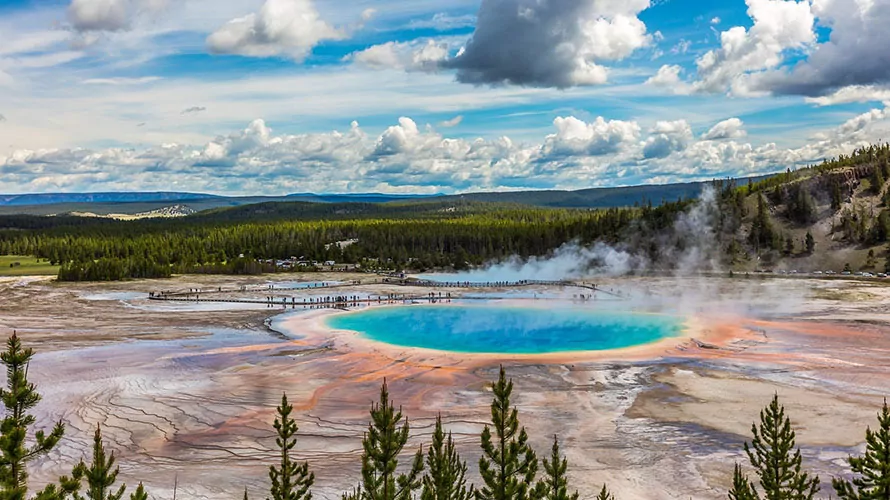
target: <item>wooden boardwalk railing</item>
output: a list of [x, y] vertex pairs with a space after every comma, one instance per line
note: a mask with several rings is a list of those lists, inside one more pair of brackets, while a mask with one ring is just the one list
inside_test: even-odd
[[285, 297], [269, 296], [261, 299], [213, 298], [216, 294], [231, 293], [299, 291], [315, 291], [321, 289], [337, 289], [376, 285], [391, 285], [440, 289], [444, 288], [467, 289], [496, 289], [541, 286], [570, 287], [585, 289], [624, 298], [622, 294], [583, 282], [536, 280], [472, 282], [468, 281], [445, 282], [404, 278], [380, 278], [372, 280], [356, 280], [348, 282], [309, 282], [310, 286], [303, 285], [290, 287], [270, 285], [249, 287], [245, 286], [234, 288], [197, 288], [186, 291], [170, 291], [150, 292], [148, 299], [155, 300], [186, 302], [209, 302], [266, 304], [270, 306], [289, 306], [293, 307], [318, 306], [324, 304], [363, 304], [382, 303], [392, 301], [437, 301], [455, 299], [472, 300], [489, 299], [481, 297], [452, 297], [450, 292], [446, 295], [431, 293], [427, 295], [411, 294], [389, 294], [366, 298], [347, 295], [337, 295], [321, 297], [311, 297], [298, 300], [294, 297]]

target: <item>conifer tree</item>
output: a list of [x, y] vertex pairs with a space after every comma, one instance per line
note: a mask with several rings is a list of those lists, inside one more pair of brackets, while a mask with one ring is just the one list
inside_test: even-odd
[[421, 487], [420, 475], [423, 471], [423, 452], [419, 449], [407, 473], [397, 475], [398, 457], [408, 440], [410, 427], [407, 418], [402, 425], [403, 416], [401, 410], [396, 411], [389, 397], [386, 380], [381, 387], [379, 403], [372, 404], [370, 412], [371, 420], [363, 441], [362, 468], [362, 484], [352, 492], [343, 495], [343, 499], [358, 500], [411, 500], [415, 491]]
[[440, 414], [436, 420], [432, 441], [427, 453], [425, 474], [422, 480], [422, 487], [421, 500], [470, 500], [474, 495], [472, 486], [467, 487], [466, 473], [467, 469], [466, 462], [462, 461], [456, 449], [453, 438], [450, 432], [446, 438]]
[[878, 166], [876, 166], [872, 169], [872, 173], [870, 177], [871, 187], [872, 193], [878, 195], [881, 193], [885, 180], [883, 174], [883, 169]]
[[278, 417], [274, 420], [274, 427], [277, 433], [276, 444], [280, 451], [280, 467], [270, 466], [269, 476], [271, 481], [271, 487], [270, 491], [272, 500], [310, 500], [312, 496], [310, 489], [314, 482], [314, 474], [310, 472], [307, 462], [299, 463], [294, 461], [291, 456], [291, 450], [295, 447], [298, 427], [294, 419], [290, 416], [294, 407], [288, 403], [287, 396], [283, 393], [281, 403], [277, 408]]
[[595, 500], [615, 500], [615, 499], [614, 495], [610, 493], [605, 484], [604, 484], [601, 490], [597, 496], [596, 495]]
[[857, 475], [852, 482], [836, 478], [831, 482], [840, 500], [890, 500], [890, 410], [885, 399], [882, 411], [878, 414], [879, 429], [873, 432], [870, 427], [866, 431], [866, 450], [864, 455], [860, 457], [852, 457], [848, 459], [852, 472]]
[[503, 366], [501, 366], [498, 381], [492, 385], [494, 396], [491, 406], [491, 417], [494, 437], [490, 427], [486, 424], [481, 437], [481, 444], [483, 455], [479, 461], [479, 471], [485, 485], [482, 489], [476, 491], [476, 500], [526, 500], [539, 497], [533, 487], [538, 465], [536, 455], [528, 443], [528, 436], [524, 427], [520, 428], [517, 409], [511, 407], [510, 397], [513, 389], [512, 380], [507, 381]]
[[835, 211], [840, 210], [843, 200], [840, 183], [835, 179], [831, 184], [831, 189], [830, 193], [831, 199], [831, 209]]
[[[29, 382], [27, 378], [28, 365], [33, 356], [33, 349], [23, 348], [20, 340], [14, 332], [7, 342], [7, 349], [0, 356], [0, 361], [6, 368], [7, 375], [6, 388], [0, 390], [0, 399], [5, 409], [5, 414], [0, 427], [0, 500], [23, 500], [27, 494], [27, 464], [46, 455], [57, 445], [64, 433], [64, 425], [59, 421], [48, 434], [41, 430], [34, 433], [32, 446], [27, 446], [26, 441], [29, 429], [35, 422], [35, 417], [28, 413], [41, 399], [34, 384]], [[77, 478], [62, 477], [59, 485], [49, 485], [36, 496], [37, 500], [51, 500], [64, 498], [78, 489], [79, 485]]]
[[[146, 492], [142, 483], [139, 483], [137, 488], [130, 496], [130, 500], [148, 500], [148, 496]], [[246, 500], [246, 489], [245, 491], [245, 500]]]
[[732, 488], [729, 493], [729, 499], [732, 500], [760, 500], [759, 499], [749, 480], [742, 470], [738, 463], [737, 465], [736, 463], [734, 471]]
[[[778, 396], [774, 395], [772, 401], [760, 414], [760, 426], [752, 424], [753, 439], [750, 446], [746, 441], [744, 447], [747, 455], [759, 478], [764, 500], [812, 500], [820, 489], [818, 477], [810, 475], [802, 470], [802, 457], [799, 449], [795, 447], [795, 433], [791, 427], [790, 419], [785, 415], [784, 407], [779, 404]], [[751, 490], [758, 499], [757, 490], [752, 485]]]
[[550, 460], [543, 459], [543, 466], [545, 478], [543, 482], [546, 500], [578, 500], [579, 494], [577, 491], [572, 494], [568, 494], [568, 483], [566, 475], [568, 466], [567, 459], [561, 456], [557, 437], [555, 435]]
[[805, 238], [805, 243], [806, 253], [810, 255], [814, 254], [815, 248], [815, 240], [811, 232], [807, 231]]
[[127, 486], [122, 485], [115, 491], [113, 487], [119, 473], [119, 468], [115, 466], [114, 452], [107, 456], [101, 437], [101, 428], [98, 424], [94, 436], [93, 455], [92, 462], [88, 467], [81, 462], [77, 467], [82, 470], [82, 474], [87, 483], [87, 488], [86, 496], [75, 494], [75, 500], [121, 500]]

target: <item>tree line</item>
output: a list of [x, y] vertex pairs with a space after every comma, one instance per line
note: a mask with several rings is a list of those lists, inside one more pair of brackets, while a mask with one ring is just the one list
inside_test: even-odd
[[[567, 459], [561, 453], [558, 439], [555, 435], [549, 455], [540, 460], [529, 442], [528, 431], [520, 424], [518, 409], [512, 404], [513, 384], [501, 366], [498, 379], [492, 385], [491, 419], [480, 435], [481, 456], [478, 462], [479, 485], [469, 483], [467, 463], [460, 455], [451, 433], [445, 430], [440, 414], [437, 418], [431, 442], [425, 451], [419, 448], [410, 461], [400, 467], [400, 458], [410, 437], [410, 423], [390, 398], [385, 380], [377, 400], [370, 408], [370, 422], [362, 441], [361, 476], [353, 489], [342, 494], [342, 500], [413, 500], [419, 496], [421, 500], [578, 500], [582, 494], [569, 486]], [[7, 372], [6, 386], [0, 392], [5, 413], [0, 428], [0, 500], [122, 500], [128, 487], [119, 483], [115, 455], [105, 450], [100, 425], [95, 430], [90, 460], [75, 463], [70, 472], [32, 495], [28, 487], [28, 467], [55, 449], [67, 431], [61, 420], [51, 430], [33, 430], [36, 420], [30, 412], [42, 398], [27, 377], [33, 354], [13, 332], [0, 359]], [[790, 420], [776, 395], [760, 415], [760, 422], [752, 424], [752, 440], [743, 444], [750, 466], [735, 465], [727, 497], [731, 500], [813, 500], [820, 491], [820, 478], [806, 471]], [[875, 430], [867, 429], [865, 455], [847, 458], [852, 477], [832, 479], [832, 488], [840, 500], [890, 499], [890, 410], [885, 401]], [[298, 427], [292, 415], [293, 409], [285, 393], [276, 409], [275, 430], [279, 462], [269, 467], [269, 497], [273, 500], [311, 500], [315, 477], [307, 462], [295, 459]], [[141, 483], [129, 494], [129, 500], [148, 500], [148, 492]], [[594, 497], [598, 500], [617, 500], [605, 484]], [[249, 498], [246, 488], [242, 498]], [[585, 492], [585, 499], [595, 492]]]
[[[229, 221], [184, 218], [174, 222], [125, 221], [70, 225], [60, 220], [58, 225], [42, 226], [19, 216], [0, 219], [0, 255], [32, 255], [60, 265], [59, 279], [66, 281], [92, 281], [134, 278], [163, 278], [172, 274], [195, 273], [252, 274], [277, 271], [274, 266], [250, 265], [247, 261], [288, 259], [292, 257], [321, 262], [330, 260], [343, 263], [382, 262], [393, 268], [411, 266], [418, 269], [451, 267], [460, 268], [506, 257], [542, 255], [570, 241], [588, 243], [598, 240], [619, 241], [632, 224], [652, 233], [668, 228], [689, 202], [679, 201], [656, 207], [651, 206], [598, 210], [545, 209], [526, 207], [489, 207], [479, 202], [457, 213], [445, 212], [437, 205], [411, 211], [401, 208], [383, 217], [380, 209], [372, 210], [373, 217], [366, 217], [352, 211], [349, 218], [311, 219], [263, 218]], [[341, 241], [355, 241], [349, 245], [336, 245]]]

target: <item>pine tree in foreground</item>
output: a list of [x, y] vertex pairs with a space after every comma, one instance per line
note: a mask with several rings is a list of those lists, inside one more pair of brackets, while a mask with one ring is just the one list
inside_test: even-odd
[[[148, 496], [146, 492], [142, 483], [139, 483], [137, 488], [130, 496], [130, 500], [148, 500]], [[245, 500], [246, 500], [246, 489], [245, 491]]]
[[[308, 463], [304, 462], [302, 464], [294, 461], [291, 456], [291, 450], [295, 447], [298, 427], [294, 419], [290, 416], [293, 410], [293, 406], [289, 404], [285, 393], [281, 401], [281, 405], [277, 407], [278, 416], [274, 422], [274, 427], [277, 433], [276, 443], [280, 451], [280, 467], [270, 466], [269, 476], [271, 481], [271, 487], [270, 491], [272, 500], [310, 500], [312, 496], [310, 489], [315, 479], [314, 474], [309, 471]], [[245, 499], [247, 494], [245, 489]]]
[[870, 427], [866, 431], [866, 450], [864, 455], [860, 457], [850, 457], [848, 460], [853, 473], [857, 475], [851, 482], [839, 479], [833, 479], [832, 484], [840, 500], [890, 500], [890, 410], [885, 399], [882, 411], [878, 414], [879, 429], [873, 432]]
[[566, 458], [561, 457], [559, 447], [558, 440], [555, 435], [551, 453], [551, 460], [543, 459], [543, 466], [545, 478], [543, 482], [544, 486], [545, 498], [548, 500], [578, 500], [579, 494], [577, 491], [572, 494], [568, 494], [568, 483], [566, 475], [567, 473], [568, 463]]
[[491, 407], [491, 415], [494, 438], [490, 427], [486, 424], [481, 437], [481, 444], [483, 455], [479, 461], [479, 471], [484, 483], [483, 489], [476, 490], [476, 500], [526, 500], [539, 497], [533, 486], [537, 470], [537, 457], [528, 443], [528, 437], [525, 428], [520, 428], [517, 409], [511, 407], [510, 397], [513, 389], [512, 380], [507, 381], [503, 366], [501, 366], [498, 381], [492, 385], [494, 398]]
[[[795, 447], [795, 433], [791, 427], [790, 419], [785, 415], [784, 407], [779, 404], [778, 396], [774, 395], [770, 405], [760, 412], [760, 426], [752, 424], [753, 439], [751, 445], [746, 442], [744, 446], [746, 453], [760, 480], [760, 484], [763, 490], [763, 497], [767, 500], [812, 500], [820, 489], [818, 477], [810, 475], [802, 470], [802, 460], [800, 450]], [[754, 498], [761, 498], [752, 484], [749, 491], [754, 494]]]
[[419, 449], [407, 473], [397, 475], [398, 457], [408, 440], [409, 434], [409, 424], [407, 420], [401, 425], [403, 418], [401, 410], [396, 411], [389, 397], [386, 380], [381, 387], [379, 403], [372, 404], [370, 412], [371, 421], [363, 440], [362, 469], [362, 484], [352, 492], [343, 495], [344, 500], [409, 500], [413, 498], [413, 494], [421, 485], [420, 475], [423, 471], [423, 452]]
[[730, 500], [758, 500], [758, 497], [746, 475], [742, 471], [740, 465], [736, 464], [734, 469], [733, 480], [733, 484], [728, 496]]
[[[23, 348], [20, 340], [15, 332], [7, 341], [7, 349], [0, 356], [0, 361], [6, 368], [7, 375], [6, 388], [0, 390], [0, 398], [5, 409], [5, 414], [0, 427], [0, 500], [24, 500], [28, 491], [27, 483], [28, 475], [26, 468], [27, 464], [46, 455], [58, 444], [64, 433], [64, 425], [59, 421], [48, 435], [42, 430], [35, 432], [30, 447], [26, 443], [29, 428], [35, 423], [35, 417], [28, 413], [41, 399], [34, 384], [29, 382], [27, 378], [28, 365], [33, 356], [33, 350]], [[34, 497], [38, 500], [61, 500], [76, 492], [80, 486], [79, 477], [61, 477], [58, 485], [50, 484]]]
[[74, 495], [75, 500], [121, 500], [127, 486], [122, 485], [115, 491], [113, 487], [119, 473], [119, 468], [115, 466], [115, 458], [113, 452], [107, 456], [102, 440], [101, 427], [97, 426], [94, 436], [93, 455], [92, 462], [88, 467], [82, 463], [75, 468], [82, 470], [82, 475], [87, 483], [87, 491], [86, 496]]
[[601, 490], [599, 494], [595, 497], [595, 500], [615, 500], [615, 497], [608, 490], [606, 485], [604, 485]]
[[421, 500], [470, 500], [474, 495], [472, 485], [468, 488], [465, 476], [467, 471], [466, 462], [461, 461], [451, 434], [446, 435], [443, 428], [441, 414], [437, 417], [431, 445], [428, 450], [426, 461], [427, 467], [422, 482]]

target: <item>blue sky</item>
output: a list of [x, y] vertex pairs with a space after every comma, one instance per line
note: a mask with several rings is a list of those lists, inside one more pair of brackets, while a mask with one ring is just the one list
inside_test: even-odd
[[890, 0], [417, 0], [410, 2], [383, 0], [0, 0], [0, 192], [176, 189], [231, 194], [278, 194], [290, 192], [451, 192], [532, 188], [580, 188], [746, 176], [814, 162], [887, 137], [890, 66], [887, 53]]

